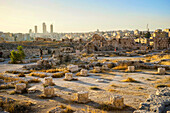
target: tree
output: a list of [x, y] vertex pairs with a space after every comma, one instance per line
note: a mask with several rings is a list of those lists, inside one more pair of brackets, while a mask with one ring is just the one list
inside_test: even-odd
[[146, 38], [150, 38], [151, 36], [150, 32], [147, 32], [145, 35]]
[[12, 50], [11, 53], [10, 57], [11, 61], [11, 63], [17, 63], [17, 61], [20, 61], [23, 62], [21, 61], [25, 58], [25, 54], [23, 50], [22, 46], [19, 46], [17, 47], [18, 51], [16, 51]]
[[23, 47], [22, 46], [18, 46], [17, 48], [18, 50], [18, 54], [19, 52], [20, 58], [21, 60], [25, 58], [25, 54], [23, 50]]

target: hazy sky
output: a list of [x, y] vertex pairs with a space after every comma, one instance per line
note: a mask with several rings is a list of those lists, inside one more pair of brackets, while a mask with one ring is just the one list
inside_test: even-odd
[[111, 30], [116, 30], [120, 29], [122, 30], [129, 29], [136, 30], [134, 29], [144, 30], [146, 29], [146, 25], [148, 22], [150, 30], [154, 30], [159, 28], [163, 29], [170, 28], [170, 0], [0, 0], [0, 31], [7, 32], [21, 32], [25, 33], [29, 31], [29, 29], [34, 29], [34, 25], [38, 25], [38, 32], [42, 32], [42, 23], [45, 22], [47, 26], [47, 29], [49, 32], [50, 24], [54, 24], [54, 32], [84, 32], [93, 31], [97, 29], [104, 31]]

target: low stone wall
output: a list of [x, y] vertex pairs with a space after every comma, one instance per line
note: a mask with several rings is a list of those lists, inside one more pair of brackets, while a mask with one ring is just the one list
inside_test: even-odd
[[148, 99], [146, 99], [146, 101], [142, 103], [140, 103], [139, 110], [134, 111], [134, 113], [146, 113], [150, 112], [157, 113], [167, 113], [165, 112], [170, 111], [170, 88], [168, 87], [164, 88], [162, 88], [157, 90], [156, 94], [154, 94], [150, 95]]
[[[26, 56], [27, 57], [37, 56], [40, 55], [40, 50], [38, 49], [23, 49]], [[17, 49], [10, 49], [8, 50], [2, 50], [0, 51], [4, 53], [3, 54], [2, 57], [5, 58], [9, 58], [11, 50], [12, 51], [13, 50], [17, 51]], [[43, 55], [47, 55], [48, 54], [48, 50], [43, 50]]]

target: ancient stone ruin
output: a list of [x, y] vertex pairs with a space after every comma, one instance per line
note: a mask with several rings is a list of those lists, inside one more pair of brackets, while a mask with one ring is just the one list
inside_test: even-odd
[[20, 93], [22, 93], [26, 88], [26, 84], [24, 83], [19, 83], [15, 85], [15, 92]]
[[77, 102], [81, 103], [85, 103], [89, 102], [88, 93], [87, 91], [82, 91], [77, 93], [77, 97], [76, 98]]
[[48, 87], [44, 87], [44, 95], [47, 97], [53, 97], [54, 95], [54, 87], [52, 86], [46, 86]]

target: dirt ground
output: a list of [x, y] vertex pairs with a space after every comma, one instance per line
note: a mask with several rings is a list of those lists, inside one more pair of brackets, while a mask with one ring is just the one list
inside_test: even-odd
[[[111, 95], [122, 95], [124, 98], [124, 102], [127, 107], [120, 111], [115, 110], [111, 111], [106, 111], [109, 113], [131, 113], [136, 109], [138, 109], [140, 103], [145, 101], [148, 96], [155, 93], [157, 89], [156, 90], [154, 81], [164, 79], [164, 78], [169, 75], [155, 75], [156, 70], [142, 70], [142, 72], [127, 73], [120, 71], [112, 70], [107, 71], [109, 72], [103, 73], [90, 73], [90, 76], [86, 77], [78, 77], [74, 75], [74, 78], [78, 78], [78, 81], [64, 81], [63, 78], [53, 78], [53, 82], [57, 85], [53, 86], [55, 87], [55, 92], [57, 96], [51, 99], [42, 99], [37, 96], [38, 95], [42, 93], [42, 92], [39, 92], [31, 94], [24, 94], [20, 95], [20, 94], [9, 95], [7, 92], [11, 90], [2, 90], [0, 91], [0, 95], [4, 95], [4, 96], [13, 98], [19, 100], [24, 101], [29, 101], [35, 103], [32, 105], [33, 111], [29, 111], [32, 113], [44, 113], [57, 106], [58, 105], [69, 105], [74, 109], [88, 109], [86, 108], [94, 109], [98, 109], [100, 105], [100, 104], [109, 102], [110, 96]], [[80, 91], [88, 91], [89, 93], [89, 99], [92, 101], [86, 104], [79, 104], [75, 102], [73, 102], [75, 98], [75, 94]], [[128, 82], [122, 82], [120, 81], [128, 78], [129, 77], [133, 78], [138, 81], [140, 81], [138, 83]], [[39, 78], [41, 81], [41, 83], [31, 84], [32, 85], [37, 85], [40, 89], [42, 91], [42, 84], [45, 80], [43, 78]], [[98, 79], [104, 79], [105, 82], [100, 82], [102, 83], [95, 81]], [[97, 90], [92, 90], [91, 87], [95, 87], [94, 86], [100, 89]], [[27, 75], [27, 77], [31, 77], [29, 76]]]

